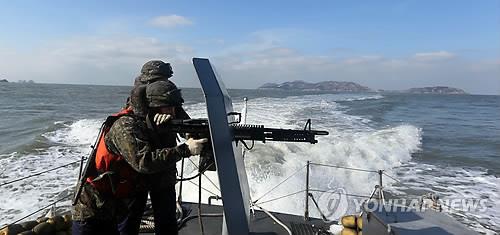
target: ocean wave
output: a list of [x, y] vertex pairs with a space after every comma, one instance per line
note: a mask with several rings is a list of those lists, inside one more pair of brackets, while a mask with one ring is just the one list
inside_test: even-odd
[[[28, 214], [44, 206], [48, 205], [57, 198], [60, 193], [64, 191], [72, 192], [78, 174], [79, 164], [76, 163], [44, 174], [36, 175], [37, 173], [60, 166], [74, 162], [80, 159], [82, 151], [75, 151], [75, 149], [59, 146], [55, 146], [42, 151], [37, 154], [25, 154], [27, 155], [13, 154], [6, 158], [0, 159], [0, 184], [32, 175], [37, 176], [2, 186], [2, 190], [0, 190], [0, 221], [5, 222], [9, 222]], [[37, 215], [29, 217], [33, 220]]]
[[97, 136], [101, 123], [105, 120], [91, 119], [83, 119], [68, 124], [59, 122], [59, 125], [63, 124], [62, 128], [46, 133], [41, 135], [46, 138], [50, 141], [58, 144], [62, 144], [66, 145], [75, 146], [87, 145], [93, 142]]
[[342, 101], [359, 101], [372, 100], [376, 100], [385, 98], [384, 96], [380, 95], [372, 95], [368, 96], [361, 96], [357, 97], [347, 98], [344, 100]]
[[[246, 159], [253, 196], [259, 197], [283, 180], [296, 171], [303, 170], [300, 174], [288, 180], [284, 187], [278, 188], [268, 195], [267, 199], [293, 193], [292, 190], [305, 189], [305, 172], [303, 168], [307, 161], [326, 165], [330, 165], [371, 170], [383, 170], [387, 172], [393, 172], [394, 168], [411, 159], [411, 154], [419, 150], [421, 135], [419, 128], [411, 126], [399, 126], [397, 127], [384, 129], [371, 132], [353, 133], [339, 133], [335, 136], [319, 139], [320, 143], [315, 145], [284, 143], [271, 143], [256, 146], [254, 151], [248, 152]], [[342, 189], [352, 194], [369, 195], [378, 181], [378, 175], [373, 173], [351, 171], [340, 169], [318, 166], [311, 166], [310, 187], [322, 190]], [[290, 199], [266, 205], [268, 209], [297, 214], [302, 214], [304, 207], [302, 194], [294, 196]], [[319, 202], [321, 208], [327, 208], [326, 202]], [[314, 193], [316, 198], [320, 197], [322, 193]], [[316, 216], [320, 215], [312, 212]]]
[[[29, 153], [19, 153], [15, 152], [0, 158], [0, 183], [8, 182], [71, 163], [80, 160], [82, 156], [87, 156], [91, 150], [90, 146], [96, 137], [100, 124], [100, 120], [84, 119], [71, 123], [59, 122], [55, 124], [60, 128], [41, 135], [56, 145]], [[5, 222], [12, 221], [16, 219], [32, 212], [55, 201], [62, 192], [71, 193], [78, 177], [79, 164], [77, 163], [62, 168], [17, 182], [3, 186], [0, 192], [0, 221]], [[63, 204], [69, 205], [67, 201]], [[36, 218], [36, 215], [29, 218]]]

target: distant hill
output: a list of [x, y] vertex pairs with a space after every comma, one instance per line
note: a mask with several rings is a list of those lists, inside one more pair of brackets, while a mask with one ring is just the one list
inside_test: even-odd
[[18, 83], [31, 83], [29, 84], [36, 83], [32, 80], [18, 80]]
[[0, 82], [4, 82], [7, 83], [9, 81], [6, 79], [0, 79]]
[[316, 83], [310, 83], [298, 80], [299, 81], [285, 82], [280, 84], [272, 83], [267, 83], [259, 87], [258, 89], [266, 89], [289, 90], [312, 91], [321, 91], [342, 92], [370, 92], [374, 90], [358, 84], [353, 82], [331, 81], [327, 81]]
[[437, 86], [433, 87], [414, 88], [404, 91], [406, 92], [414, 94], [467, 94], [464, 90], [456, 88], [449, 87], [443, 86]]

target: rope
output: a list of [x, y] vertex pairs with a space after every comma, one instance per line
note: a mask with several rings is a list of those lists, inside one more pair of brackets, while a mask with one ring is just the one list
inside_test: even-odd
[[[204, 175], [207, 179], [209, 178], [205, 175], [204, 174], [205, 171], [214, 164], [212, 161], [212, 163], [208, 165], [205, 169], [201, 170], [198, 171], [200, 172], [195, 175], [187, 178], [182, 178], [182, 177], [177, 179], [178, 182], [187, 181], [194, 179], [202, 175]], [[212, 182], [213, 186], [214, 186], [218, 189], [216, 185]]]
[[[207, 176], [205, 174], [201, 174], [217, 189], [220, 193], [220, 188]], [[198, 164], [197, 166], [190, 158], [189, 158], [188, 159], [198, 170], [199, 170]]]
[[270, 212], [263, 208], [255, 204], [254, 205], [260, 209], [265, 213], [272, 219], [286, 230], [289, 235], [291, 235], [293, 234], [291, 230], [281, 221], [270, 213]]
[[295, 175], [307, 166], [306, 164], [305, 166], [304, 166], [293, 173], [293, 174], [289, 176], [284, 180], [274, 187], [269, 190], [253, 202], [255, 203], [257, 202], [272, 191], [285, 182]]
[[383, 174], [388, 177], [397, 182], [398, 183], [403, 183], [401, 181], [392, 176], [387, 174], [387, 172], [386, 174], [384, 170]]
[[24, 177], [20, 178], [0, 184], [0, 187], [10, 184], [36, 176], [52, 171], [65, 167], [66, 167], [73, 164], [80, 162], [82, 160], [78, 160], [61, 166], [44, 171], [40, 172]]
[[374, 173], [378, 173], [378, 171], [371, 170], [358, 168], [354, 168], [346, 167], [335, 165], [331, 165], [315, 163], [312, 162], [309, 164], [314, 165], [328, 167], [336, 168], [345, 169], [356, 171], [369, 172]]
[[30, 213], [30, 214], [23, 217], [15, 221], [0, 228], [0, 230], [2, 230], [7, 227], [11, 225], [15, 224], [37, 213], [62, 201], [73, 195], [70, 194], [46, 206], [41, 208], [34, 212]]
[[306, 190], [303, 190], [299, 191], [289, 194], [275, 198], [262, 202], [258, 203], [254, 202], [255, 205], [259, 204], [259, 205], [263, 204], [277, 200], [287, 197], [300, 193], [304, 192]]
[[324, 222], [328, 222], [328, 220], [324, 214], [321, 210], [313, 195], [310, 192], [308, 196], [309, 196], [312, 200], [314, 204], [321, 216]]
[[[364, 198], [370, 198], [370, 196], [364, 195], [354, 194], [344, 193], [340, 193], [348, 196], [350, 196]], [[323, 192], [321, 193], [331, 192], [331, 191], [316, 189], [311, 189], [308, 191], [315, 192]]]
[[[201, 186], [202, 189], [211, 194], [215, 196], [219, 196], [218, 195], [202, 187]], [[196, 186], [197, 186], [199, 185], [190, 181], [186, 181]]]
[[146, 218], [143, 217], [141, 220], [141, 223], [139, 228], [139, 232], [144, 233], [154, 233], [154, 227], [155, 229], [154, 221], [154, 217], [152, 216], [150, 216]]

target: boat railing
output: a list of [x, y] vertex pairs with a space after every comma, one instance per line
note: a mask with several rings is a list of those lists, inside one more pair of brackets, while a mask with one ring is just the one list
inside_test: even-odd
[[[70, 199], [72, 195], [71, 193], [70, 193], [38, 209], [12, 222], [8, 223], [1, 227], [0, 226], [0, 230], [1, 230], [19, 222], [23, 221], [23, 220], [28, 218], [45, 210], [55, 210], [56, 203], [57, 204], [63, 202]], [[83, 157], [82, 159], [58, 166], [53, 168], [38, 172], [32, 174], [27, 176], [3, 182], [0, 183], [0, 188], [10, 185], [14, 183], [22, 181], [42, 175], [56, 170], [74, 165], [78, 163], [81, 163], [87, 158]]]
[[[328, 193], [328, 190], [315, 188], [311, 188], [310, 183], [311, 167], [314, 166], [325, 167], [351, 171], [362, 172], [373, 174], [378, 174], [378, 182], [370, 194], [364, 195], [342, 192], [338, 192], [344, 195], [367, 199], [362, 203], [366, 203], [375, 198], [385, 205], [385, 199], [383, 181], [384, 176], [398, 183], [402, 183], [398, 179], [385, 172], [385, 170], [376, 170], [334, 165], [307, 161], [307, 164], [292, 173], [283, 180], [260, 196], [255, 200], [252, 201], [252, 205], [260, 205], [286, 198], [302, 193], [305, 193], [304, 201], [305, 205], [303, 218], [309, 221], [310, 201], [312, 201], [315, 207], [321, 216], [323, 220], [327, 221], [327, 219], [320, 207], [312, 192]], [[305, 167], [306, 170], [305, 179], [305, 188], [301, 190], [262, 201], [261, 200], [287, 181], [302, 171]]]

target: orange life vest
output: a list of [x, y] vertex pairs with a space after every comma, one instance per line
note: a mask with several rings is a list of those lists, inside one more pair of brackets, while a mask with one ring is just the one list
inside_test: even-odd
[[95, 165], [98, 175], [89, 177], [85, 180], [104, 195], [111, 195], [117, 198], [122, 198], [129, 197], [138, 187], [138, 172], [133, 169], [125, 160], [122, 156], [109, 151], [105, 143], [105, 136], [109, 131], [113, 123], [122, 116], [132, 114], [132, 110], [128, 109], [124, 109], [117, 113], [112, 115], [107, 118], [98, 141], [95, 159]]

